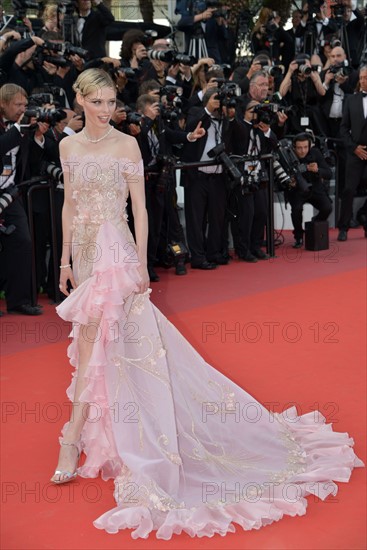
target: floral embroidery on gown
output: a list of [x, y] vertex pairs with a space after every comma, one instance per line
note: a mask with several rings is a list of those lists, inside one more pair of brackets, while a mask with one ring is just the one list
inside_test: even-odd
[[[260, 527], [282, 518], [283, 514], [302, 515], [306, 510], [308, 493], [323, 499], [337, 491], [336, 481], [348, 482], [353, 467], [364, 466], [352, 449], [353, 441], [347, 434], [334, 432], [322, 416], [311, 413], [298, 417], [294, 408], [281, 415], [271, 413], [246, 392], [207, 363], [150, 301], [149, 291], [143, 295], [135, 293], [140, 279], [135, 243], [128, 227], [125, 210], [129, 187], [143, 176], [143, 164], [135, 165], [129, 159], [90, 155], [81, 159], [71, 155], [62, 165], [68, 171], [77, 213], [73, 222], [73, 270], [78, 286], [56, 310], [64, 320], [73, 321], [72, 340], [68, 352], [71, 364], [78, 369], [78, 337], [88, 323], [98, 323], [98, 334], [87, 370], [84, 389], [80, 400], [91, 403], [81, 438], [86, 461], [78, 470], [82, 477], [114, 478], [116, 506], [95, 521], [93, 525], [112, 534], [123, 528], [133, 529], [132, 538], [145, 538], [154, 530], [158, 538], [167, 539], [184, 531], [192, 536], [210, 536], [235, 531], [235, 523], [247, 530]], [[74, 393], [74, 380], [66, 393], [72, 401]]]

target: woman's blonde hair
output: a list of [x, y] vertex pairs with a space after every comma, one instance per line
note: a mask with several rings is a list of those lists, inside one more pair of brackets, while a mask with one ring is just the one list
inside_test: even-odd
[[50, 4], [46, 5], [42, 14], [42, 19], [44, 23], [57, 15], [58, 7], [56, 4]]
[[76, 93], [78, 92], [84, 97], [104, 87], [109, 87], [116, 91], [115, 84], [109, 74], [104, 70], [95, 68], [91, 68], [84, 71], [79, 75], [77, 79], [73, 85], [73, 89]]
[[258, 32], [261, 26], [266, 25], [266, 24], [273, 13], [273, 11], [271, 8], [263, 7], [260, 11], [259, 16], [255, 24], [251, 34], [253, 35], [257, 32]]

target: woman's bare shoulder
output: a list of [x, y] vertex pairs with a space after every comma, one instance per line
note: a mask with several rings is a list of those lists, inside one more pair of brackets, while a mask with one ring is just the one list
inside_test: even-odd
[[72, 134], [74, 135], [67, 136], [62, 139], [59, 143], [59, 147], [60, 153], [64, 155], [62, 156], [67, 156], [68, 154], [75, 153], [75, 147], [77, 147], [80, 143], [80, 136], [77, 134]]

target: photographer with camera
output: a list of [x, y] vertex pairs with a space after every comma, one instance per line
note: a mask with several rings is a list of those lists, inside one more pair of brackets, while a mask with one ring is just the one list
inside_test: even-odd
[[[148, 240], [148, 271], [151, 282], [160, 280], [154, 268], [157, 261], [157, 254], [164, 215], [170, 220], [168, 239], [168, 243], [184, 241], [184, 234], [178, 216], [176, 205], [176, 189], [175, 175], [171, 165], [174, 160], [172, 146], [198, 140], [206, 133], [198, 123], [192, 132], [182, 131], [176, 124], [178, 113], [175, 107], [177, 101], [174, 87], [161, 89], [161, 103], [157, 102], [154, 96], [146, 94], [139, 97], [136, 105], [137, 111], [141, 116], [140, 121], [135, 113], [127, 113], [127, 124], [133, 122], [140, 127], [136, 137], [140, 147], [145, 167], [145, 180], [146, 202], [149, 229]], [[176, 271], [178, 275], [185, 274], [184, 258], [177, 258]]]
[[303, 131], [307, 128], [311, 128], [317, 134], [322, 133], [318, 122], [319, 116], [318, 104], [320, 97], [324, 96], [326, 92], [321, 80], [318, 70], [318, 66], [311, 66], [308, 54], [299, 54], [289, 65], [288, 71], [280, 85], [279, 92], [286, 102], [294, 108], [289, 112], [288, 133], [295, 134]]
[[283, 28], [281, 23], [281, 19], [278, 13], [267, 7], [263, 7], [260, 11], [259, 16], [255, 24], [251, 34], [251, 38], [252, 52], [256, 55], [260, 52], [267, 52], [271, 60], [280, 60], [289, 59], [293, 47], [293, 43], [291, 37]]
[[363, 50], [364, 39], [367, 29], [364, 15], [360, 10], [356, 8], [355, 3], [350, 0], [342, 0], [342, 6], [341, 10], [342, 16], [342, 21], [340, 22], [342, 38], [344, 40], [342, 45], [347, 48], [351, 64], [354, 69], [358, 69]]
[[25, 90], [14, 84], [5, 84], [0, 89], [0, 156], [1, 160], [0, 191], [0, 217], [1, 221], [0, 230], [0, 286], [5, 292], [8, 313], [17, 313], [27, 315], [40, 315], [42, 311], [41, 307], [31, 305], [32, 296], [31, 289], [31, 268], [32, 258], [31, 239], [27, 216], [20, 195], [20, 190], [18, 186], [24, 180], [28, 163], [30, 140], [28, 133], [24, 133], [21, 124], [28, 102]]
[[321, 75], [326, 93], [320, 100], [320, 123], [323, 129], [323, 133], [330, 138], [335, 138], [335, 141], [329, 140], [332, 144], [337, 156], [338, 185], [339, 195], [343, 192], [345, 185], [346, 151], [344, 144], [341, 139], [340, 133], [340, 129], [345, 101], [348, 96], [354, 93], [355, 88], [358, 81], [358, 72], [352, 69], [350, 65], [343, 47], [338, 46], [333, 48], [330, 53], [330, 65]]
[[[359, 83], [360, 91], [357, 93], [348, 97], [344, 109], [342, 121], [340, 129], [340, 134], [346, 148], [347, 153], [345, 187], [342, 196], [340, 215], [338, 223], [339, 232], [338, 237], [338, 241], [346, 241], [350, 222], [352, 216], [354, 196], [358, 186], [362, 181], [366, 182], [367, 158], [367, 65], [365, 64], [360, 67], [359, 76]], [[364, 218], [364, 234], [367, 238], [367, 218]]]
[[234, 118], [230, 120], [227, 136], [227, 148], [234, 154], [252, 157], [241, 165], [242, 170], [245, 177], [243, 182], [234, 187], [229, 200], [229, 209], [232, 214], [231, 227], [235, 251], [240, 259], [246, 262], [255, 263], [259, 260], [265, 260], [270, 258], [262, 249], [265, 228], [268, 212], [268, 198], [267, 183], [269, 179], [266, 164], [258, 158], [262, 155], [271, 153], [277, 147], [277, 138], [270, 128], [271, 118], [266, 106], [253, 99], [247, 99], [241, 103], [242, 117]]
[[338, 29], [336, 22], [328, 17], [328, 6], [326, 0], [310, 0], [303, 5], [302, 10], [303, 16], [301, 22], [296, 31], [296, 36], [303, 39], [303, 52], [310, 56], [314, 54], [321, 55], [323, 46], [328, 35], [332, 35], [336, 33]]
[[[251, 76], [249, 84], [249, 91], [247, 95], [243, 96], [243, 100], [251, 99], [260, 102], [269, 101], [269, 74], [263, 70], [261, 70], [256, 72]], [[271, 123], [270, 121], [272, 131], [276, 134], [277, 138], [280, 139], [284, 136], [288, 116], [285, 112], [286, 108], [281, 106], [276, 111], [276, 116], [272, 118]]]
[[175, 13], [181, 16], [177, 24], [177, 28], [185, 33], [185, 52], [194, 56], [198, 59], [205, 57], [213, 58], [219, 65], [222, 61], [219, 44], [222, 43], [224, 50], [228, 39], [228, 11], [226, 6], [220, 0], [177, 0], [176, 5]]
[[0, 69], [6, 73], [7, 77], [7, 81], [18, 85], [24, 89], [29, 94], [32, 92], [33, 88], [41, 86], [47, 79], [47, 74], [44, 66], [38, 67], [34, 66], [33, 58], [36, 48], [44, 46], [44, 40], [38, 36], [33, 36], [23, 40], [18, 40], [10, 44], [0, 57]]
[[56, 251], [52, 250], [48, 259], [48, 247], [52, 241], [50, 209], [49, 193], [48, 189], [39, 189], [33, 193], [33, 211], [27, 214], [33, 216], [35, 239], [36, 271], [36, 281], [38, 290], [41, 286], [51, 299], [56, 301], [54, 278], [54, 261], [59, 267], [62, 250], [62, 209], [64, 198], [64, 192], [63, 177], [59, 154], [59, 144], [62, 139], [81, 130], [83, 126], [83, 119], [68, 108], [64, 110], [51, 108], [49, 104], [42, 103], [42, 95], [46, 97], [50, 94], [38, 94], [29, 97], [29, 104], [40, 96], [38, 111], [38, 117], [48, 121], [39, 125], [40, 133], [31, 145], [30, 150], [30, 176], [41, 176], [46, 181], [50, 181], [54, 188], [55, 223], [56, 237]]
[[[223, 255], [223, 236], [227, 197], [226, 176], [223, 172], [223, 165], [218, 162], [218, 164], [187, 169], [182, 172], [182, 177], [185, 194], [185, 213], [187, 238], [191, 256], [191, 264], [192, 268], [207, 270], [215, 269], [219, 265], [224, 265], [228, 263], [228, 259]], [[193, 130], [200, 122], [206, 133], [205, 137], [193, 143], [186, 144], [183, 152], [182, 161], [187, 162], [207, 161], [213, 159], [208, 153], [215, 147], [225, 142], [225, 134], [227, 122], [224, 118], [218, 88], [213, 87], [206, 90], [202, 99], [202, 106], [191, 108], [188, 113], [186, 130]], [[206, 220], [208, 226], [207, 237], [205, 237]]]
[[293, 148], [299, 162], [297, 169], [298, 173], [309, 186], [301, 187], [297, 182], [297, 177], [293, 184], [285, 192], [285, 199], [291, 206], [291, 217], [294, 229], [293, 233], [295, 240], [293, 248], [301, 248], [303, 244], [303, 231], [302, 222], [303, 206], [306, 202], [310, 204], [319, 211], [317, 215], [312, 218], [313, 221], [322, 221], [327, 220], [332, 210], [332, 201], [328, 194], [327, 181], [331, 179], [332, 175], [332, 171], [318, 148], [313, 146], [312, 139], [309, 133], [304, 132], [296, 135], [293, 141]]

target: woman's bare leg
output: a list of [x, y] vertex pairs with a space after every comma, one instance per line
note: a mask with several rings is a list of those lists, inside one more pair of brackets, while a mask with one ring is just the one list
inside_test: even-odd
[[[86, 325], [80, 326], [78, 342], [79, 362], [76, 378], [75, 392], [71, 416], [68, 426], [63, 438], [63, 442], [70, 445], [61, 445], [58, 464], [56, 469], [72, 473], [76, 470], [78, 458], [78, 451], [77, 446], [71, 445], [79, 442], [81, 432], [88, 415], [89, 403], [79, 401], [80, 397], [86, 386], [86, 378], [85, 376], [93, 350], [94, 342], [98, 339], [99, 319], [93, 319]], [[53, 481], [61, 481], [69, 476], [60, 474], [56, 474], [50, 479]]]

